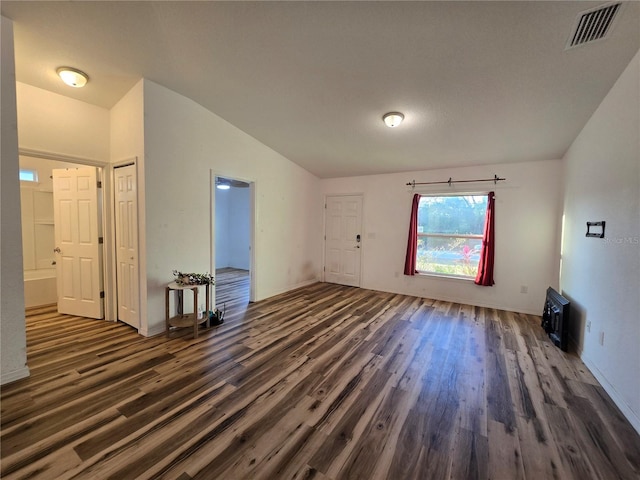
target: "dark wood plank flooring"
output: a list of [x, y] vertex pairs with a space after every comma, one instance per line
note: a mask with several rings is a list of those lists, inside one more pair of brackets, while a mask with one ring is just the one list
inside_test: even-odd
[[[321, 283], [248, 305], [248, 275], [218, 271], [217, 299], [228, 304], [224, 325], [202, 331], [198, 338], [143, 338], [126, 325], [56, 314], [55, 308], [31, 309], [27, 321], [28, 359], [31, 377], [1, 388], [1, 476], [7, 479], [350, 479], [638, 479], [640, 475], [640, 438], [578, 358], [552, 346], [539, 327], [540, 317]], [[225, 272], [239, 288], [237, 298], [224, 284]]]

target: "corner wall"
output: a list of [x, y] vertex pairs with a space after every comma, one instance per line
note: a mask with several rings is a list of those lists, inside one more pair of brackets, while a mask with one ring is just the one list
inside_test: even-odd
[[[321, 180], [322, 193], [326, 195], [356, 193], [363, 193], [362, 266], [361, 287], [455, 302], [540, 315], [544, 302], [546, 287], [558, 285], [559, 214], [561, 206], [560, 188], [562, 171], [559, 160], [474, 167], [469, 167]], [[479, 192], [496, 191], [496, 236], [495, 285], [491, 287], [476, 286], [472, 281], [430, 276], [405, 276], [403, 272], [411, 204], [413, 193], [425, 194]], [[428, 188], [417, 187], [415, 191], [406, 186], [407, 182], [445, 181], [449, 178], [460, 179], [492, 178], [495, 174], [508, 180], [495, 185], [491, 182], [468, 184], [441, 185]], [[520, 293], [521, 286], [527, 286], [528, 294]]]
[[[640, 282], [640, 51], [631, 62], [571, 146], [565, 156], [566, 179], [564, 203], [564, 231], [561, 276], [562, 293], [572, 301], [571, 337], [581, 353], [582, 359], [633, 425], [640, 432]], [[606, 221], [605, 239], [585, 237], [586, 221]], [[600, 334], [604, 334], [604, 342], [600, 343]]]
[[0, 78], [1, 127], [0, 162], [1, 181], [0, 202], [1, 227], [0, 232], [0, 260], [2, 267], [0, 271], [1, 296], [0, 303], [0, 385], [29, 376], [29, 370], [26, 364], [26, 338], [21, 227], [20, 208], [16, 208], [20, 203], [18, 142], [16, 118], [16, 91], [13, 34], [13, 22], [4, 17], [0, 17], [0, 32], [1, 59]]
[[211, 212], [215, 210], [215, 198], [210, 191], [212, 174], [255, 182], [255, 267], [253, 271], [256, 286], [255, 297], [259, 300], [318, 280], [322, 216], [321, 201], [317, 178], [211, 112], [189, 99], [150, 81], [144, 79], [144, 165], [146, 218], [147, 286], [149, 334], [158, 333], [164, 329], [164, 286], [173, 279], [172, 271], [211, 272], [215, 261], [211, 238], [216, 238]]
[[[149, 335], [149, 329], [147, 320], [146, 271], [145, 203], [144, 152], [144, 82], [142, 78], [128, 93], [115, 104], [109, 112], [110, 118], [110, 160], [113, 165], [122, 162], [129, 162], [135, 159], [137, 186], [137, 215], [138, 223], [137, 227], [138, 251], [138, 275], [139, 279], [138, 292], [139, 333], [143, 335]], [[117, 292], [116, 275], [116, 261], [114, 254], [110, 268], [110, 279], [112, 292]], [[112, 295], [112, 307], [116, 313], [118, 309], [116, 295]], [[114, 229], [111, 231], [115, 232], [115, 219], [112, 218]]]

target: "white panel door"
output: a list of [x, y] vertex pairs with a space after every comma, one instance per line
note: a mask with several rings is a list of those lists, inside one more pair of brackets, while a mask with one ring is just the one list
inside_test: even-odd
[[329, 196], [326, 201], [325, 232], [325, 281], [350, 286], [360, 286], [361, 244], [361, 235], [362, 197], [357, 195], [345, 195], [343, 196]]
[[103, 318], [101, 251], [102, 246], [99, 241], [99, 221], [98, 206], [97, 169], [92, 166], [74, 169], [53, 169], [54, 228], [57, 278], [58, 312], [62, 313], [93, 318]]
[[115, 218], [117, 278], [118, 319], [136, 328], [140, 328], [139, 311], [138, 307], [139, 301], [137, 221], [137, 181], [135, 164], [126, 166], [115, 168]]

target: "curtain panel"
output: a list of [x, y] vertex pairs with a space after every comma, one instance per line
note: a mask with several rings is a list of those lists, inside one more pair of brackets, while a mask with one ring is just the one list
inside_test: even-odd
[[418, 208], [421, 196], [419, 194], [415, 194], [413, 198], [411, 213], [406, 255], [404, 273], [406, 275], [412, 276], [417, 273], [416, 268], [417, 245], [418, 235], [417, 229], [418, 225]]
[[474, 282], [475, 284], [483, 286], [490, 286], [494, 285], [494, 280], [493, 276], [494, 266], [495, 232], [494, 221], [495, 223], [495, 196], [493, 191], [488, 194], [487, 209], [483, 234], [482, 246], [478, 268], [478, 272]]

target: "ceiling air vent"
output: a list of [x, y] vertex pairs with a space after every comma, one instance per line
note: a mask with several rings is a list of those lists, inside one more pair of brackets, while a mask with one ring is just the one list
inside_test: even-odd
[[605, 5], [589, 10], [580, 13], [577, 18], [565, 49], [568, 49], [605, 38], [610, 31], [613, 23], [621, 7], [622, 3], [614, 3]]

